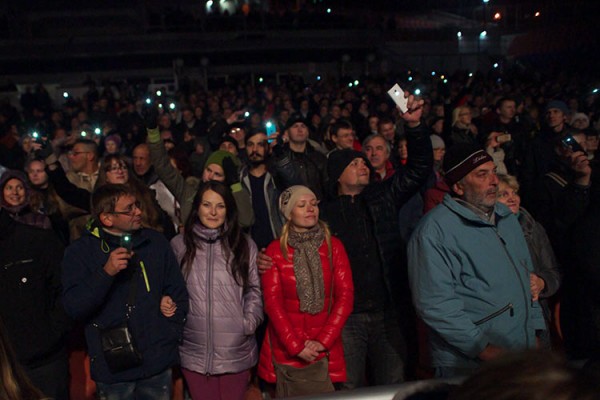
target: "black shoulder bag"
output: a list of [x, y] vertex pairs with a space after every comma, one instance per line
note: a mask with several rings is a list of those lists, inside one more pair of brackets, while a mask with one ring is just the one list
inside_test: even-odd
[[134, 307], [134, 303], [136, 295], [137, 286], [135, 278], [136, 274], [134, 271], [130, 280], [130, 287], [129, 294], [126, 306], [126, 319], [124, 323], [116, 327], [104, 329], [100, 331], [102, 349], [104, 357], [109, 369], [113, 374], [137, 367], [142, 365], [143, 361], [142, 355], [138, 350], [135, 344], [134, 338], [129, 327], [130, 314]]

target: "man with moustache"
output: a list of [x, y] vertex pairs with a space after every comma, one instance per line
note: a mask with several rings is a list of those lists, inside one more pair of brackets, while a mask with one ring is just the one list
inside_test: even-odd
[[267, 135], [263, 130], [252, 130], [245, 136], [245, 149], [247, 161], [245, 166], [240, 170], [240, 182], [250, 194], [255, 221], [251, 228], [251, 236], [259, 248], [265, 248], [271, 241], [279, 236], [284, 222], [278, 208], [279, 191], [276, 186], [272, 176], [268, 171], [267, 162], [270, 152]]
[[430, 211], [421, 221], [415, 230], [408, 245], [409, 279], [414, 303], [418, 314], [430, 329], [429, 337], [433, 366], [438, 377], [450, 377], [470, 374], [485, 361], [492, 359], [504, 352], [536, 347], [535, 331], [546, 329], [538, 302], [533, 300], [529, 278], [533, 268], [525, 239], [517, 218], [505, 205], [496, 202], [498, 179], [493, 160], [484, 150], [472, 145], [458, 144], [449, 149], [444, 160], [445, 178], [451, 190], [445, 197], [442, 204]]

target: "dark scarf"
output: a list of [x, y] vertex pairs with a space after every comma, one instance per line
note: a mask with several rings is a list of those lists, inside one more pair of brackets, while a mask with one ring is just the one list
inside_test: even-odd
[[312, 314], [316, 314], [322, 311], [324, 306], [324, 285], [322, 267], [319, 249], [323, 242], [325, 235], [323, 228], [319, 224], [305, 232], [297, 232], [292, 229], [289, 230], [288, 243], [295, 250], [293, 258], [294, 273], [296, 278], [297, 292], [300, 303], [300, 311]]

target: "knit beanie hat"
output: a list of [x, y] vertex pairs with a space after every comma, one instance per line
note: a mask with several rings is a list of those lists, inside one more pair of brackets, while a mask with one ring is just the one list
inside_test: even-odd
[[438, 149], [445, 148], [445, 144], [443, 138], [436, 134], [431, 134], [430, 137], [433, 149]]
[[489, 154], [479, 146], [470, 144], [457, 144], [450, 147], [448, 151], [446, 152], [443, 163], [443, 169], [446, 182], [450, 187], [480, 165], [494, 160]]
[[294, 185], [284, 190], [281, 194], [279, 198], [279, 207], [281, 212], [286, 219], [289, 220], [291, 219], [291, 212], [295, 206], [297, 202], [302, 195], [308, 194], [314, 196], [316, 199], [316, 196], [312, 190], [305, 186], [299, 185]]
[[232, 137], [228, 135], [222, 138], [219, 144], [219, 146], [225, 142], [228, 142], [233, 144], [238, 151], [239, 153], [239, 146], [237, 141]]
[[564, 102], [560, 100], [552, 100], [546, 105], [545, 112], [547, 112], [551, 109], [557, 109], [561, 111], [565, 114], [569, 114], [569, 109], [565, 102]]
[[208, 165], [215, 164], [223, 167], [223, 162], [224, 158], [229, 157], [233, 160], [234, 164], [239, 167], [241, 164], [240, 160], [234, 155], [227, 151], [221, 150], [217, 150], [210, 155], [207, 160], [204, 167], [206, 168]]
[[328, 178], [332, 185], [336, 185], [339, 178], [343, 173], [346, 167], [356, 158], [362, 158], [366, 162], [369, 169], [372, 169], [367, 157], [364, 153], [351, 149], [339, 149], [341, 150], [336, 150], [330, 153], [327, 164]]
[[112, 134], [105, 137], [104, 142], [113, 141], [116, 145], [118, 147], [122, 146], [121, 145], [122, 140], [120, 136], [117, 134]]

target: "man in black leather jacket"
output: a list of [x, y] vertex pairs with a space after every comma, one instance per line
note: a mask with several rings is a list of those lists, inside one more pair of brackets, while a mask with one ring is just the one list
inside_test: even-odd
[[[425, 182], [432, 168], [432, 151], [430, 138], [426, 130], [420, 125], [421, 101], [416, 101], [410, 96], [409, 101], [409, 112], [402, 115], [407, 125], [408, 150], [409, 159], [405, 168], [384, 182], [374, 182], [372, 169], [365, 154], [348, 149], [331, 153], [328, 162], [328, 172], [333, 198], [321, 206], [321, 217], [327, 221], [333, 234], [343, 242], [351, 264], [355, 289], [354, 309], [343, 330], [343, 339], [348, 379], [345, 385], [348, 389], [364, 386], [365, 372], [371, 385], [380, 385], [398, 383], [404, 380], [406, 357], [406, 346], [403, 329], [410, 306], [405, 261], [405, 244], [400, 237], [398, 211], [419, 189]], [[367, 363], [371, 368], [366, 371]]]
[[284, 143], [279, 143], [274, 147], [269, 170], [273, 176], [278, 187], [281, 191], [293, 185], [304, 185], [310, 188], [316, 195], [319, 200], [324, 199], [326, 179], [326, 165], [327, 161], [326, 157], [309, 143], [309, 131], [305, 122], [300, 116], [296, 115], [289, 119], [285, 131], [288, 136], [280, 135], [283, 139]]

